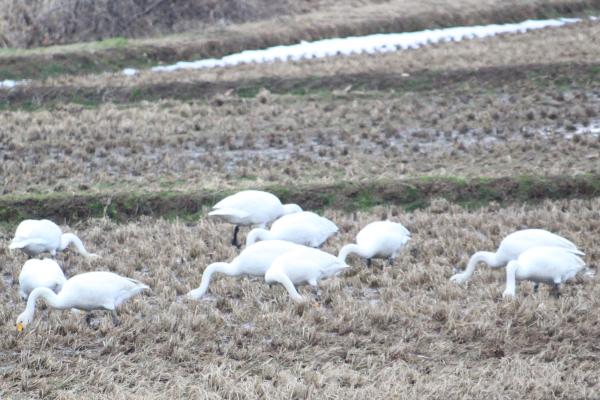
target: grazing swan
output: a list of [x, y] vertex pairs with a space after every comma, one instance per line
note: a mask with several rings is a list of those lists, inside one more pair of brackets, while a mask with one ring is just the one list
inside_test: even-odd
[[[556, 247], [541, 246], [528, 249], [519, 255], [516, 260], [512, 260], [507, 264], [506, 271], [506, 288], [503, 293], [503, 297], [515, 297], [515, 292], [516, 280], [527, 280], [535, 282], [536, 284], [543, 283], [549, 284], [554, 286], [556, 296], [560, 296], [560, 285], [573, 277], [578, 273], [587, 269], [584, 262], [579, 256], [581, 252], [575, 250]], [[588, 268], [588, 275], [594, 274]]]
[[405, 245], [410, 239], [410, 232], [401, 224], [387, 220], [381, 221], [373, 222], [364, 227], [356, 236], [356, 244], [348, 244], [342, 247], [338, 256], [344, 263], [349, 253], [354, 253], [362, 257], [367, 259], [367, 266], [371, 266], [371, 258], [388, 258], [391, 264]]
[[61, 291], [57, 294], [45, 287], [35, 289], [30, 293], [25, 311], [17, 317], [17, 328], [20, 333], [33, 320], [36, 302], [38, 298], [43, 298], [50, 307], [57, 309], [68, 309], [73, 308], [88, 311], [102, 309], [110, 311], [115, 325], [119, 323], [116, 312], [116, 308], [125, 301], [149, 287], [139, 281], [121, 276], [111, 272], [95, 271], [76, 275], [66, 281]]
[[283, 216], [275, 221], [269, 230], [258, 228], [253, 229], [248, 235], [246, 241], [246, 246], [250, 245], [258, 241], [264, 240], [275, 239], [288, 241], [312, 247], [319, 247], [332, 235], [338, 231], [338, 227], [331, 221], [312, 212], [305, 211], [295, 213]]
[[252, 276], [264, 276], [265, 272], [271, 265], [274, 259], [285, 252], [304, 247], [294, 243], [280, 240], [269, 240], [260, 242], [247, 247], [236, 257], [230, 263], [222, 262], [213, 263], [207, 266], [203, 273], [200, 286], [186, 294], [189, 298], [197, 300], [201, 298], [207, 291], [212, 275], [217, 272], [232, 276], [238, 276], [244, 274]]
[[48, 288], [57, 294], [61, 290], [66, 281], [63, 271], [57, 262], [48, 258], [42, 260], [36, 259], [30, 259], [25, 262], [19, 276], [19, 294], [23, 299], [27, 299], [31, 291], [39, 287], [43, 287]]
[[253, 190], [246, 190], [227, 197], [218, 202], [213, 208], [213, 211], [209, 212], [209, 216], [217, 217], [235, 225], [232, 244], [239, 248], [240, 244], [238, 243], [237, 236], [240, 226], [257, 225], [263, 229], [267, 224], [283, 215], [285, 215], [303, 211], [297, 204], [289, 204], [283, 205], [276, 196], [268, 192]]
[[77, 251], [81, 254], [87, 257], [98, 257], [97, 255], [87, 252], [81, 240], [74, 233], [62, 233], [60, 227], [50, 220], [33, 220], [29, 219], [21, 222], [16, 229], [15, 235], [9, 247], [11, 249], [19, 249], [26, 253], [28, 256], [32, 257], [44, 252], [48, 252], [54, 257], [57, 251], [64, 251], [72, 242], [76, 247]]
[[497, 268], [505, 266], [509, 261], [517, 259], [522, 252], [534, 247], [545, 246], [565, 248], [574, 251], [576, 254], [583, 255], [572, 242], [562, 237], [542, 229], [526, 229], [511, 233], [502, 240], [496, 252], [480, 251], [473, 254], [469, 260], [466, 270], [460, 273], [454, 275], [449, 279], [453, 282], [458, 283], [466, 282], [473, 275], [475, 268], [479, 262], [483, 262], [491, 268]]
[[330, 277], [349, 267], [346, 263], [335, 256], [317, 249], [306, 247], [304, 248], [287, 252], [281, 255], [274, 260], [271, 266], [265, 273], [265, 282], [269, 284], [278, 283], [282, 284], [288, 292], [293, 301], [302, 302], [305, 300], [298, 292], [295, 285], [306, 283], [316, 288], [319, 280]]

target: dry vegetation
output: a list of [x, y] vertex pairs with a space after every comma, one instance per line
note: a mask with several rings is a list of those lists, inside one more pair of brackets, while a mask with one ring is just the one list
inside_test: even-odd
[[221, 95], [210, 101], [140, 103], [133, 108], [107, 104], [90, 110], [77, 106], [61, 106], [55, 110], [3, 112], [0, 118], [0, 147], [3, 151], [2, 184], [4, 193], [60, 191], [178, 188], [183, 189], [262, 185], [266, 182], [293, 183], [324, 183], [342, 180], [367, 180], [373, 177], [399, 179], [422, 175], [501, 176], [530, 174], [559, 175], [597, 173], [600, 141], [597, 133], [585, 132], [597, 128], [600, 100], [594, 86], [567, 90], [530, 83], [492, 91], [471, 90], [397, 94], [351, 92], [328, 96], [296, 96], [262, 93], [252, 99]]
[[[114, 328], [105, 313], [95, 313], [95, 328], [86, 327], [82, 315], [46, 310], [38, 311], [32, 328], [22, 336], [17, 334], [13, 322], [24, 306], [17, 294], [16, 280], [25, 256], [0, 249], [4, 261], [0, 295], [1, 368], [0, 395], [4, 398], [163, 398], [167, 397], [204, 398], [439, 398], [441, 392], [448, 398], [593, 398], [600, 389], [598, 362], [600, 287], [597, 280], [578, 280], [565, 286], [561, 299], [554, 299], [545, 288], [535, 295], [527, 282], [520, 285], [517, 301], [503, 301], [504, 272], [480, 269], [466, 289], [448, 282], [453, 266], [464, 266], [472, 251], [494, 248], [505, 234], [523, 227], [544, 227], [570, 238], [586, 251], [586, 260], [593, 266], [600, 258], [598, 242], [600, 201], [544, 202], [535, 207], [486, 208], [469, 212], [440, 200], [428, 209], [405, 215], [388, 206], [352, 216], [328, 209], [324, 213], [338, 223], [342, 232], [326, 244], [325, 250], [335, 252], [353, 237], [361, 226], [385, 214], [404, 223], [413, 233], [413, 240], [391, 269], [378, 260], [372, 270], [366, 269], [362, 260], [351, 258], [352, 270], [345, 275], [322, 283], [320, 299], [306, 289], [302, 293], [320, 302], [320, 308], [300, 307], [290, 303], [282, 287], [270, 288], [259, 280], [217, 278], [211, 286], [211, 296], [200, 302], [185, 301], [181, 296], [199, 284], [202, 269], [211, 262], [233, 258], [237, 251], [227, 244], [231, 227], [204, 220], [192, 225], [145, 219], [120, 226], [106, 220], [92, 220], [71, 226], [83, 237], [90, 249], [102, 253], [103, 260], [90, 264], [70, 253], [60, 256], [68, 275], [96, 269], [110, 270], [142, 280], [153, 287], [153, 294], [136, 298], [121, 309], [122, 325]], [[6, 242], [13, 232], [3, 229], [1, 233]]]
[[[584, 249], [590, 266], [600, 261], [600, 198], [542, 201], [534, 205], [516, 205], [509, 200], [468, 211], [439, 198], [424, 209], [405, 214], [398, 203], [377, 207], [357, 199], [358, 213], [342, 213], [343, 200], [323, 212], [340, 226], [340, 232], [324, 249], [334, 253], [368, 222], [387, 216], [406, 224], [414, 238], [392, 269], [379, 262], [369, 271], [361, 260], [351, 257], [352, 271], [323, 283], [320, 297], [304, 291], [320, 308], [293, 305], [281, 287], [270, 289], [259, 279], [216, 278], [207, 299], [194, 303], [181, 296], [199, 284], [202, 269], [211, 262], [232, 259], [238, 251], [227, 244], [231, 227], [201, 218], [197, 223], [145, 218], [118, 223], [104, 218], [69, 222], [90, 248], [104, 257], [90, 263], [69, 252], [59, 257], [67, 275], [93, 270], [109, 270], [144, 281], [154, 289], [122, 307], [122, 325], [114, 328], [105, 313], [96, 312], [93, 327], [86, 326], [82, 315], [40, 308], [29, 332], [18, 335], [13, 323], [25, 305], [17, 296], [17, 279], [25, 256], [0, 247], [0, 399], [261, 398], [532, 398], [595, 398], [599, 392], [600, 287], [597, 280], [579, 279], [565, 287], [562, 298], [552, 298], [546, 289], [535, 295], [528, 283], [521, 284], [516, 301], [503, 301], [504, 273], [481, 269], [466, 288], [448, 282], [453, 266], [464, 266], [472, 251], [495, 248], [505, 234], [524, 227], [542, 227], [563, 235]], [[571, 177], [588, 173], [589, 194], [598, 193], [600, 150], [600, 22], [587, 22], [573, 26], [481, 40], [442, 44], [397, 53], [167, 74], [142, 73], [133, 78], [104, 74], [31, 81], [28, 86], [0, 92], [0, 200], [14, 203], [0, 211], [10, 221], [29, 214], [31, 203], [41, 204], [56, 195], [67, 216], [78, 215], [68, 193], [85, 193], [89, 208], [109, 209], [104, 200], [119, 192], [134, 206], [140, 192], [158, 193], [168, 203], [174, 190], [212, 195], [242, 187], [306, 188], [305, 199], [325, 185], [351, 197], [354, 188], [374, 181], [391, 196], [408, 186], [385, 183], [434, 176], [473, 178], [482, 192], [490, 191], [487, 178], [520, 179], [522, 175]], [[522, 19], [537, 15], [600, 9], [599, 1], [463, 0], [441, 7], [438, 1], [300, 1], [285, 10], [268, 8], [264, 0], [222, 2], [232, 15], [212, 14], [193, 22], [183, 17], [185, 7], [209, 7], [212, 2], [184, 2], [167, 11], [164, 2], [124, 1], [126, 19], [155, 3], [156, 8], [138, 18], [128, 31], [118, 31], [119, 19], [82, 30], [89, 12], [105, 15], [112, 1], [98, 1], [70, 25], [60, 22], [79, 1], [60, 1], [51, 13], [46, 1], [17, 2], [0, 0], [0, 14], [12, 12], [0, 27], [16, 26], [20, 18], [46, 22], [0, 37], [8, 43], [41, 44], [119, 35], [156, 34], [206, 26], [204, 32], [124, 42], [124, 52], [85, 45], [1, 52], [0, 75], [29, 65], [54, 67], [53, 61], [69, 60], [81, 74], [85, 60], [99, 58], [116, 68], [150, 49], [148, 60], [224, 52], [316, 37]], [[0, 239], [7, 244], [15, 228], [0, 220]], [[219, 20], [253, 22], [223, 26]], [[540, 192], [557, 194], [551, 183]]]
[[[351, 0], [339, 1], [325, 0], [279, 1], [274, 3], [264, 0], [197, 1], [174, 3], [159, 0], [125, 1], [104, 0], [87, 3], [77, 0], [62, 0], [58, 1], [36, 0], [25, 2], [13, 0], [1, 0], [0, 5], [0, 43], [9, 47], [31, 47], [88, 41], [120, 36], [125, 37], [155, 36], [162, 34], [194, 30], [199, 31], [231, 24], [259, 21], [254, 27], [259, 29], [264, 37], [286, 30], [281, 28], [285, 25], [293, 30], [319, 35], [318, 31], [361, 34], [367, 31], [395, 28], [400, 31], [412, 26], [430, 26], [438, 24], [454, 24], [531, 18], [533, 16], [589, 10], [599, 6], [595, 0], [515, 0], [501, 3], [491, 0], [460, 0], [440, 6], [438, 1], [396, 0]], [[230, 31], [235, 32], [238, 26]]]
[[232, 67], [195, 70], [183, 70], [170, 73], [156, 73], [143, 69], [135, 77], [127, 77], [119, 73], [108, 73], [80, 76], [62, 76], [32, 83], [35, 87], [94, 87], [99, 90], [103, 87], [118, 87], [178, 84], [201, 82], [231, 82], [240, 84], [246, 81], [264, 78], [281, 80], [363, 74], [373, 77], [394, 73], [419, 74], [425, 72], [461, 71], [488, 68], [528, 68], [532, 65], [540, 66], [562, 64], [597, 64], [600, 51], [600, 21], [588, 21], [568, 26], [533, 31], [523, 34], [509, 34], [496, 36], [491, 38], [434, 44], [418, 49], [371, 55], [367, 54], [283, 63], [249, 64]]

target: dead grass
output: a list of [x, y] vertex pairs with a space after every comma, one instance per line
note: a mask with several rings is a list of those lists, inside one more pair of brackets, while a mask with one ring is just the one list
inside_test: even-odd
[[[172, 398], [438, 398], [442, 392], [448, 398], [593, 398], [600, 388], [596, 340], [600, 333], [598, 313], [600, 290], [597, 280], [578, 280], [565, 286], [563, 298], [553, 299], [545, 287], [535, 296], [529, 283], [521, 284], [517, 301], [502, 301], [503, 272], [480, 269], [467, 289], [448, 282], [453, 266], [464, 265], [472, 251], [494, 248], [505, 234], [523, 227], [543, 227], [568, 237], [585, 250], [588, 263], [596, 266], [600, 257], [596, 238], [599, 200], [542, 202], [534, 207], [488, 208], [470, 212], [440, 201], [431, 209], [405, 214], [394, 208], [380, 208], [353, 216], [333, 211], [324, 212], [342, 228], [340, 234], [325, 246], [332, 253], [351, 240], [363, 224], [385, 215], [403, 222], [413, 233], [414, 238], [391, 270], [378, 261], [373, 270], [367, 270], [361, 260], [350, 258], [353, 269], [343, 277], [323, 282], [319, 309], [298, 307], [290, 303], [281, 287], [270, 289], [258, 280], [217, 278], [211, 286], [211, 297], [198, 303], [183, 300], [179, 297], [198, 284], [202, 269], [210, 262], [232, 258], [237, 252], [226, 243], [231, 227], [204, 220], [192, 225], [147, 219], [122, 225], [96, 219], [72, 226], [83, 238], [90, 249], [104, 255], [102, 261], [90, 265], [74, 254], [60, 255], [68, 275], [101, 268], [140, 279], [153, 287], [152, 295], [137, 298], [121, 309], [122, 326], [112, 328], [109, 317], [97, 312], [98, 329], [87, 328], [81, 316], [59, 311], [38, 310], [33, 328], [24, 335], [17, 335], [13, 322], [24, 306], [14, 285], [25, 256], [9, 254], [6, 246], [0, 247], [4, 261], [0, 295], [0, 331], [4, 339], [1, 343], [0, 392], [3, 398]], [[1, 234], [7, 242], [12, 232], [1, 230]]]
[[233, 187], [248, 185], [315, 183], [368, 180], [374, 177], [396, 180], [425, 175], [448, 175], [474, 177], [521, 175], [570, 175], [596, 172], [600, 141], [597, 134], [586, 133], [600, 116], [600, 100], [593, 84], [577, 88], [544, 87], [543, 82], [521, 82], [491, 90], [476, 88], [405, 94], [357, 92], [302, 96], [276, 95], [263, 92], [251, 100], [229, 95], [218, 96], [210, 101], [138, 103], [134, 108], [106, 104], [92, 110], [70, 104], [51, 111], [7, 111], [0, 114], [0, 145], [3, 149], [2, 178], [3, 193], [129, 189], [142, 188], [146, 190]]
[[[248, 8], [257, 8], [248, 15], [278, 15], [258, 22], [227, 25], [212, 24], [181, 34], [142, 40], [127, 40], [121, 37], [95, 42], [22, 51], [13, 49], [1, 52], [0, 79], [42, 78], [64, 74], [82, 74], [119, 70], [125, 67], [144, 67], [162, 62], [171, 63], [177, 61], [221, 56], [243, 50], [336, 36], [364, 35], [371, 33], [413, 31], [435, 27], [516, 21], [532, 18], [578, 15], [600, 9], [598, 0], [561, 1], [517, 0], [506, 2], [463, 0], [446, 4], [442, 7], [435, 1], [395, 0], [380, 2], [367, 1], [321, 2], [293, 2], [293, 6], [287, 7], [285, 2], [279, 9], [270, 4], [263, 10], [258, 10], [265, 2], [261, 0], [246, 2], [232, 0], [241, 7], [230, 7], [234, 12]], [[4, 23], [18, 29], [4, 28], [16, 36], [26, 36], [18, 39], [8, 39], [9, 33], [0, 34], [0, 41], [10, 45], [14, 41], [50, 43], [57, 40], [83, 40], [88, 33], [88, 40], [107, 37], [107, 33], [93, 31], [114, 28], [138, 29], [135, 23], [123, 23], [122, 18], [128, 19], [131, 15], [119, 9], [110, 10], [115, 16], [86, 22], [86, 13], [103, 12], [102, 8], [110, 1], [95, 2], [97, 9], [86, 7], [68, 13], [68, 23], [47, 14], [52, 26], [35, 23], [36, 16], [24, 17], [22, 12], [10, 12]], [[171, 16], [154, 22], [151, 29], [144, 28], [144, 32], [160, 32], [165, 22], [172, 21]], [[202, 2], [191, 5], [187, 2], [180, 7], [207, 9]], [[167, 10], [156, 8], [169, 13], [181, 13], [181, 8], [169, 6]], [[145, 7], [148, 2], [128, 2], [129, 7]], [[154, 17], [150, 14], [143, 14], [142, 26]], [[73, 38], [56, 38], [66, 32]], [[79, 13], [83, 15], [81, 20], [72, 16]], [[29, 35], [37, 36], [37, 39], [25, 38]], [[181, 24], [181, 29], [191, 27]], [[77, 31], [82, 26], [86, 32]]]
[[175, 83], [179, 84], [199, 82], [243, 82], [267, 77], [271, 79], [296, 79], [312, 77], [327, 77], [357, 74], [386, 75], [393, 71], [412, 75], [427, 71], [470, 70], [535, 65], [574, 64], [595, 64], [598, 60], [597, 55], [600, 51], [600, 21], [591, 21], [558, 28], [551, 28], [514, 35], [501, 35], [491, 38], [437, 44], [415, 49], [383, 54], [336, 57], [295, 62], [241, 65], [233, 67], [196, 70], [185, 70], [169, 73], [154, 73], [148, 70], [141, 70], [139, 74], [133, 77], [126, 77], [119, 73], [107, 73], [95, 75], [75, 76], [66, 75], [41, 81], [33, 81], [33, 85], [56, 87], [64, 86], [81, 87], [127, 87]]

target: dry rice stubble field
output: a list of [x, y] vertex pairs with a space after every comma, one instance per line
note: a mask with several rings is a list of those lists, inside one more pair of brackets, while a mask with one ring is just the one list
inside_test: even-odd
[[[300, 292], [321, 304], [318, 308], [292, 304], [281, 286], [270, 289], [258, 279], [215, 278], [208, 298], [199, 302], [185, 300], [182, 295], [199, 284], [202, 269], [211, 262], [230, 259], [238, 252], [227, 244], [231, 226], [204, 220], [192, 225], [149, 219], [118, 225], [106, 220], [90, 220], [74, 227], [92, 251], [99, 251], [104, 257], [90, 264], [73, 254], [62, 255], [67, 275], [104, 268], [139, 279], [152, 286], [152, 293], [132, 300], [121, 309], [122, 324], [114, 328], [105, 313], [95, 312], [96, 329], [86, 326], [82, 315], [38, 309], [35, 322], [25, 334], [18, 335], [13, 322], [24, 307], [15, 285], [24, 255], [8, 253], [4, 245], [0, 251], [5, 261], [0, 299], [1, 343], [0, 395], [10, 398], [159, 398], [180, 396], [192, 398], [439, 398], [480, 397], [499, 398], [593, 398], [600, 389], [598, 362], [600, 287], [595, 279], [579, 279], [565, 286], [562, 298], [554, 299], [545, 288], [533, 295], [530, 284], [521, 284], [516, 301], [503, 301], [504, 272], [481, 269], [466, 288], [448, 282], [453, 266], [464, 266], [473, 250], [493, 249], [505, 234], [523, 227], [544, 227], [570, 238], [586, 251], [589, 265], [598, 264], [599, 202], [595, 200], [546, 201], [534, 206], [489, 207], [470, 212], [441, 200], [426, 209], [405, 214], [394, 208], [379, 208], [350, 215], [328, 209], [324, 212], [341, 227], [341, 233], [327, 243], [325, 250], [334, 252], [351, 240], [361, 226], [384, 215], [402, 221], [413, 233], [413, 239], [392, 268], [379, 261], [369, 270], [361, 259], [351, 258], [352, 271], [322, 283], [320, 299], [306, 288]], [[2, 236], [9, 238], [12, 233], [3, 229]]]

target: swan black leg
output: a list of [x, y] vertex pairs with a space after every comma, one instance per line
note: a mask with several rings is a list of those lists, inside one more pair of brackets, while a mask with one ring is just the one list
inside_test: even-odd
[[112, 310], [111, 313], [112, 321], [114, 325], [115, 326], [121, 325], [120, 324], [120, 322], [117, 316], [116, 310]]
[[556, 299], [560, 298], [561, 294], [560, 289], [560, 284], [554, 284], [555, 297], [558, 298]]
[[539, 287], [539, 283], [535, 283], [533, 287], [533, 289], [534, 293], [538, 293]]
[[371, 257], [370, 259], [369, 257], [366, 261], [366, 264], [368, 268], [371, 267], [372, 261]]
[[86, 313], [85, 320], [86, 324], [90, 327], [92, 327], [91, 323], [92, 317], [93, 316], [91, 312], [87, 312], [89, 313]]
[[237, 236], [239, 231], [239, 227], [237, 224], [234, 229], [233, 239], [232, 240], [231, 244], [239, 249], [241, 246], [238, 241], [237, 238]]
[[391, 268], [394, 265], [395, 259], [392, 257], [391, 256], [388, 260], [388, 263]]

